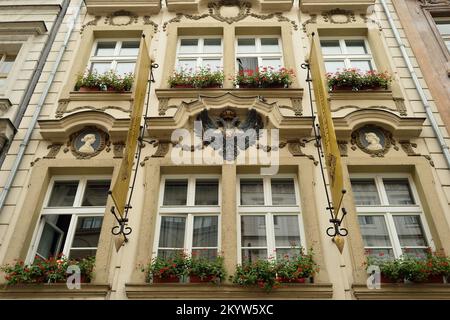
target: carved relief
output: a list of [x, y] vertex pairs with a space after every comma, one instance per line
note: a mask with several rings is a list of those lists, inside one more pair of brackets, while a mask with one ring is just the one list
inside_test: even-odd
[[170, 142], [168, 141], [157, 141], [153, 146], [157, 147], [157, 149], [153, 155], [150, 157], [158, 157], [162, 158], [165, 157], [168, 152], [170, 148]]
[[302, 24], [303, 32], [306, 33], [307, 31], [307, 29], [306, 28], [308, 24], [316, 24], [317, 22], [317, 15], [315, 14], [311, 14], [310, 17], [311, 18], [307, 20]]
[[154, 32], [157, 33], [158, 29], [158, 24], [157, 24], [150, 19], [150, 16], [145, 16], [143, 17], [144, 25], [152, 25], [154, 29]]
[[131, 110], [130, 109], [126, 109], [118, 106], [113, 106], [109, 105], [101, 107], [87, 106], [81, 106], [73, 108], [74, 109], [67, 110], [70, 100], [68, 99], [61, 99], [59, 102], [55, 116], [57, 118], [61, 118], [63, 117], [65, 113], [71, 113], [75, 111], [84, 110], [94, 110], [104, 112], [108, 109], [112, 109], [119, 110], [126, 113], [130, 114]]
[[123, 154], [125, 146], [125, 143], [121, 141], [119, 142], [117, 142], [113, 143], [113, 158], [123, 158]]
[[337, 8], [338, 9], [329, 10], [331, 11], [322, 12], [322, 16], [325, 22], [329, 22], [333, 24], [345, 24], [349, 23], [356, 22], [356, 19], [353, 11], [341, 9]]
[[75, 155], [77, 159], [88, 159], [93, 157], [99, 154], [105, 147], [109, 139], [108, 135], [104, 132], [97, 128], [92, 126], [88, 126], [79, 131], [72, 134], [69, 138], [68, 144], [70, 147], [71, 152]]
[[402, 116], [407, 116], [407, 110], [405, 105], [404, 100], [403, 98], [396, 98], [392, 99], [394, 100], [397, 110], [400, 114]]
[[368, 23], [369, 22], [374, 24], [378, 26], [379, 27], [379, 31], [382, 31], [383, 30], [382, 26], [380, 22], [375, 20], [371, 18], [368, 18], [366, 14], [360, 14], [360, 17], [363, 19], [364, 23]]
[[423, 6], [428, 6], [443, 5], [450, 5], [450, 1], [448, 0], [418, 0], [419, 3]]
[[123, 10], [122, 10], [115, 12], [105, 18], [105, 24], [107, 24], [115, 26], [125, 26], [133, 24], [138, 22], [138, 16], [131, 12]]
[[302, 99], [295, 98], [291, 98], [292, 107], [294, 112], [295, 116], [302, 116]]
[[7, 112], [11, 106], [11, 103], [9, 99], [0, 99], [0, 116]]
[[306, 157], [314, 162], [314, 166], [318, 164], [318, 161], [315, 160], [314, 156], [305, 154], [302, 150], [303, 149], [300, 148], [305, 147], [305, 143], [300, 141], [301, 140], [288, 140], [287, 143], [288, 147], [288, 151], [295, 157]]
[[369, 154], [374, 157], [376, 156], [383, 157], [389, 150], [392, 144], [397, 151], [399, 149], [395, 145], [395, 141], [392, 136], [390, 132], [380, 127], [372, 125], [367, 125], [360, 128], [353, 132], [351, 136], [351, 141], [352, 145], [356, 145], [364, 152]]
[[167, 31], [167, 26], [172, 23], [181, 22], [182, 17], [192, 20], [198, 20], [210, 17], [218, 21], [230, 24], [240, 21], [248, 17], [253, 17], [257, 19], [264, 20], [275, 18], [280, 22], [288, 22], [293, 26], [294, 30], [298, 30], [298, 26], [295, 22], [284, 16], [280, 13], [262, 14], [251, 13], [251, 3], [244, 1], [226, 1], [223, 0], [219, 1], [208, 3], [208, 13], [200, 15], [194, 15], [181, 13], [177, 13], [175, 17], [167, 21], [163, 25], [163, 31]]
[[409, 156], [422, 156], [427, 159], [432, 167], [434, 167], [434, 163], [429, 155], [423, 155], [419, 153], [418, 152], [417, 154], [413, 148], [417, 148], [417, 144], [415, 143], [413, 143], [408, 140], [400, 140], [399, 143], [403, 151]]
[[346, 141], [337, 141], [341, 157], [347, 157], [348, 155], [348, 142]]
[[48, 153], [45, 157], [44, 155], [44, 159], [52, 159], [56, 158], [56, 156], [59, 152], [63, 144], [61, 143], [53, 143], [46, 148], [50, 150], [49, 151]]
[[94, 20], [92, 20], [83, 25], [80, 30], [80, 34], [82, 34], [84, 30], [87, 26], [95, 26], [99, 23], [97, 22], [103, 17], [99, 16], [95, 16]]

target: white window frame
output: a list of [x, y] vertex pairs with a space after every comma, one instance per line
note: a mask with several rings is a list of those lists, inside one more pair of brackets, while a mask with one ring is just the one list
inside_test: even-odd
[[440, 32], [438, 26], [437, 28], [438, 23], [436, 22], [445, 21], [443, 22], [448, 22], [449, 25], [450, 23], [450, 16], [446, 17], [434, 17], [434, 16], [432, 17], [436, 26], [437, 31], [441, 37], [443, 41], [449, 52], [450, 54], [450, 33], [446, 34], [444, 34]]
[[[338, 40], [340, 48], [342, 53], [340, 54], [327, 55], [322, 52], [323, 60], [324, 58], [324, 63], [328, 61], [344, 61], [345, 68], [353, 68], [350, 61], [353, 60], [368, 61], [369, 59], [373, 71], [377, 69], [370, 47], [368, 39], [366, 37], [356, 36], [349, 36], [347, 37], [321, 37], [319, 41], [334, 41]], [[348, 54], [347, 49], [345, 42], [347, 40], [363, 40], [366, 48], [367, 52], [366, 54]]]
[[[88, 70], [92, 70], [92, 63], [106, 63], [110, 62], [110, 70], [116, 70], [118, 62], [135, 63], [137, 62], [138, 55], [134, 56], [121, 56], [119, 55], [121, 47], [123, 42], [130, 42], [130, 41], [139, 43], [140, 40], [137, 38], [100, 38], [95, 40], [91, 50], [90, 58], [88, 64]], [[97, 48], [99, 42], [115, 42], [116, 44], [113, 56], [95, 56]]]
[[[235, 42], [235, 67], [238, 72], [239, 70], [239, 64], [237, 61], [238, 58], [243, 57], [256, 57], [258, 60], [258, 68], [262, 68], [262, 64], [263, 58], [274, 59], [280, 59], [280, 66], [282, 67], [284, 66], [283, 51], [283, 45], [281, 36], [277, 35], [266, 35], [262, 36], [250, 35], [246, 36], [245, 34], [241, 36], [237, 36]], [[278, 53], [271, 52], [267, 53], [262, 52], [262, 48], [261, 41], [264, 38], [270, 38], [270, 39], [274, 38], [278, 39], [279, 49], [280, 47], [280, 52]], [[238, 53], [238, 39], [255, 39], [256, 52], [251, 53]], [[274, 68], [278, 68], [275, 65]]]
[[[158, 211], [152, 257], [156, 257], [158, 253], [161, 223], [162, 217], [166, 216], [175, 217], [185, 217], [186, 219], [183, 251], [187, 253], [189, 257], [192, 251], [193, 229], [194, 217], [201, 216], [218, 216], [218, 224], [217, 247], [207, 247], [195, 248], [198, 249], [216, 249], [219, 253], [221, 249], [221, 175], [165, 175], [161, 177], [158, 205]], [[210, 205], [195, 205], [195, 194], [196, 180], [207, 180], [209, 179], [218, 181], [218, 205], [208, 206]], [[188, 185], [187, 192], [187, 201], [186, 205], [163, 205], [165, 186], [165, 182], [168, 180], [187, 180]], [[164, 248], [168, 250], [172, 248]]]
[[[430, 248], [434, 251], [435, 247], [420, 200], [419, 196], [412, 178], [409, 174], [386, 173], [378, 174], [362, 174], [351, 174], [350, 176], [351, 180], [364, 179], [374, 179], [380, 201], [380, 205], [370, 205], [356, 206], [357, 214], [359, 216], [383, 216], [385, 221], [392, 247], [395, 258], [399, 258], [403, 254], [393, 217], [396, 216], [406, 216], [404, 215], [419, 216], [425, 238]], [[413, 205], [390, 205], [388, 202], [388, 196], [383, 183], [383, 179], [407, 179], [415, 204]], [[391, 247], [365, 247], [365, 249], [388, 249]], [[407, 246], [410, 248], [414, 249], [414, 246]], [[424, 247], [416, 247], [420, 249]]]
[[[31, 246], [26, 259], [27, 263], [32, 263], [34, 260], [44, 227], [46, 223], [45, 216], [52, 215], [72, 215], [62, 252], [63, 255], [68, 256], [72, 247], [73, 240], [75, 233], [78, 220], [79, 217], [104, 217], [105, 206], [82, 206], [83, 198], [87, 183], [87, 181], [111, 180], [111, 175], [99, 175], [71, 176], [65, 175], [63, 176], [56, 176], [52, 177], [45, 195], [43, 205], [37, 226], [36, 226]], [[47, 207], [55, 182], [60, 182], [61, 181], [79, 181], [74, 201], [73, 206], [57, 207]], [[90, 247], [85, 249], [95, 250]], [[94, 249], [97, 250], [98, 246]]]
[[[275, 239], [274, 221], [273, 217], [277, 215], [290, 216], [297, 216], [298, 218], [300, 237], [300, 245], [306, 252], [307, 246], [303, 223], [302, 213], [300, 203], [300, 196], [297, 176], [294, 174], [282, 174], [271, 176], [266, 176], [247, 174], [238, 175], [236, 188], [237, 210], [237, 249], [238, 263], [242, 263], [241, 229], [241, 216], [246, 215], [261, 216], [265, 216], [266, 234], [267, 247], [251, 247], [254, 249], [267, 249], [267, 259], [277, 258], [273, 254], [276, 248]], [[272, 205], [271, 179], [293, 179], [295, 192], [296, 204], [294, 205]], [[241, 180], [249, 180], [248, 179], [263, 180], [264, 196], [264, 205], [241, 205], [240, 186]]]
[[[176, 64], [175, 64], [177, 71], [179, 67], [179, 61], [185, 59], [196, 59], [196, 68], [200, 68], [203, 64], [203, 60], [214, 59], [220, 59], [220, 65], [222, 65], [222, 68], [218, 70], [223, 70], [223, 53], [224, 43], [223, 36], [217, 35], [218, 36], [211, 35], [213, 36], [204, 36], [200, 37], [192, 36], [179, 36], [177, 41], [177, 45]], [[204, 53], [204, 39], [220, 39], [221, 43], [221, 48], [220, 53]], [[197, 53], [180, 53], [181, 45], [181, 41], [186, 39], [194, 39], [198, 40]]]

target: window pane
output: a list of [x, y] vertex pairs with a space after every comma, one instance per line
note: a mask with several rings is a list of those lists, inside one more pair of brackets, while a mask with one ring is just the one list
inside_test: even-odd
[[195, 205], [218, 205], [218, 180], [196, 180], [195, 201]]
[[441, 35], [446, 35], [450, 34], [450, 20], [448, 21], [436, 21], [436, 25], [438, 30]]
[[111, 68], [111, 63], [107, 62], [108, 63], [98, 62], [100, 63], [95, 62], [97, 63], [92, 63], [91, 67], [91, 71], [95, 71], [100, 74], [102, 74], [110, 70]]
[[358, 218], [359, 223], [365, 246], [368, 247], [392, 247], [386, 223], [384, 216], [375, 216], [359, 215]]
[[201, 258], [205, 258], [209, 260], [214, 260], [217, 256], [217, 249], [193, 249], [192, 252], [192, 256], [194, 257]]
[[272, 218], [274, 219], [274, 223], [275, 243], [276, 247], [296, 247], [300, 246], [300, 234], [299, 227], [298, 216], [286, 216], [276, 215]]
[[198, 49], [198, 39], [181, 39], [180, 44], [181, 42], [180, 49], [179, 53], [197, 53]]
[[290, 257], [294, 257], [299, 254], [299, 249], [291, 248], [277, 248], [276, 251], [276, 259], [278, 259], [278, 260]]
[[1, 63], [0, 64], [0, 73], [6, 73], [6, 74], [10, 72], [14, 63], [16, 57], [14, 56], [6, 56], [5, 60]]
[[204, 44], [203, 53], [221, 53], [221, 39], [204, 39]]
[[351, 180], [352, 189], [354, 196], [355, 200], [355, 204], [360, 206], [365, 205], [379, 205], [380, 201], [377, 189], [374, 180], [371, 179], [367, 180]]
[[327, 72], [329, 72], [334, 73], [338, 71], [343, 71], [341, 70], [345, 69], [345, 65], [344, 61], [325, 61], [325, 67]]
[[265, 247], [267, 243], [266, 240], [266, 233], [265, 216], [241, 216], [241, 247]]
[[195, 71], [197, 64], [197, 60], [195, 59], [180, 59], [178, 62], [177, 66], [177, 70], [179, 71], [184, 70], [188, 72], [190, 72]]
[[134, 73], [135, 66], [135, 62], [120, 62], [122, 63], [117, 63], [116, 72], [120, 75], [122, 75], [128, 73]]
[[261, 38], [261, 45], [262, 51], [263, 53], [280, 52], [279, 44], [278, 42], [278, 38]]
[[423, 259], [427, 257], [427, 254], [429, 249], [427, 248], [402, 248], [402, 250], [403, 254], [414, 257], [423, 258]]
[[343, 53], [341, 51], [340, 45], [338, 40], [323, 40], [325, 41], [320, 41], [323, 55], [328, 55], [339, 54]]
[[264, 205], [264, 195], [263, 180], [241, 180], [240, 185], [241, 205]]
[[105, 180], [101, 181], [88, 181], [86, 187], [82, 204], [82, 206], [104, 206], [106, 205], [108, 193], [110, 185], [110, 180]]
[[367, 52], [364, 40], [346, 40], [345, 43], [346, 43], [347, 51], [348, 54], [366, 54]]
[[276, 69], [280, 68], [281, 66], [281, 60], [278, 58], [263, 58], [262, 61], [262, 67], [272, 67]]
[[47, 259], [50, 257], [58, 255], [61, 245], [62, 232], [57, 228], [47, 223], [45, 223], [36, 253], [42, 258]]
[[139, 47], [139, 42], [135, 41], [126, 41], [122, 43], [122, 46], [120, 50], [120, 55], [123, 56], [136, 56], [138, 55]]
[[217, 247], [218, 235], [218, 216], [194, 216], [193, 237], [193, 242], [192, 247]]
[[242, 249], [242, 262], [251, 262], [249, 263], [259, 260], [265, 260], [268, 258], [267, 255], [267, 250], [265, 249]]
[[157, 254], [159, 258], [160, 257], [166, 259], [173, 257], [176, 253], [178, 253], [182, 252], [182, 250], [166, 249], [159, 249]]
[[79, 217], [78, 219], [74, 237], [72, 245], [73, 248], [93, 248], [97, 247], [99, 239], [103, 217]]
[[295, 191], [294, 182], [292, 179], [271, 179], [272, 202], [273, 205], [295, 205], [296, 203]]
[[387, 260], [393, 259], [395, 258], [394, 254], [393, 249], [389, 248], [366, 248], [366, 254], [369, 256], [374, 257], [378, 259]]
[[363, 72], [372, 70], [372, 66], [370, 61], [366, 60], [351, 60], [350, 63], [352, 68], [354, 68], [358, 69]]
[[256, 52], [256, 48], [255, 39], [249, 38], [240, 38], [242, 39], [238, 39], [238, 45], [237, 52], [240, 53], [252, 53]]
[[53, 186], [50, 198], [48, 203], [48, 207], [59, 207], [72, 206], [74, 202], [75, 197], [78, 185], [78, 181], [56, 181]]
[[255, 57], [239, 57], [241, 58], [237, 58], [238, 66], [240, 72], [243, 71], [251, 70], [256, 71], [258, 67], [258, 59]]
[[163, 216], [165, 217], [161, 217], [161, 225], [159, 241], [159, 248], [183, 248], [184, 244], [185, 226], [186, 222], [186, 218], [182, 217], [169, 217]]
[[165, 185], [163, 205], [187, 205], [187, 180], [166, 180]]
[[98, 42], [97, 47], [95, 54], [95, 56], [113, 56], [114, 54], [115, 48], [116, 46], [116, 42]]
[[213, 71], [221, 70], [224, 68], [220, 59], [203, 59], [202, 64], [202, 66], [210, 69]]
[[411, 205], [415, 204], [411, 191], [409, 183], [407, 179], [383, 179], [383, 181], [390, 205]]
[[69, 258], [72, 259], [79, 260], [90, 257], [95, 257], [96, 253], [96, 249], [85, 249], [77, 250], [72, 249], [71, 251], [70, 249]]
[[405, 216], [399, 216], [395, 215], [393, 218], [395, 223], [396, 230], [399, 238], [400, 243], [402, 247], [415, 246], [427, 246], [427, 242], [424, 235], [422, 225], [419, 216], [411, 216], [413, 215]]

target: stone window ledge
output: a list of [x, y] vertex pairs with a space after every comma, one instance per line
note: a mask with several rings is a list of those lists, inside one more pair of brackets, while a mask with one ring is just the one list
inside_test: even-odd
[[129, 0], [125, 1], [121, 0], [85, 0], [88, 14], [95, 15], [110, 14], [117, 11], [124, 10], [130, 11], [134, 13], [139, 13], [147, 15], [156, 14], [160, 11], [160, 0]]
[[56, 283], [54, 284], [27, 284], [11, 286], [6, 286], [0, 287], [0, 299], [31, 299], [35, 298], [40, 299], [44, 298], [59, 299], [105, 299], [110, 290], [110, 285], [92, 284], [81, 284], [81, 289], [76, 289], [70, 290], [65, 283]]
[[353, 293], [356, 298], [361, 300], [368, 299], [373, 300], [377, 299], [386, 300], [392, 300], [399, 299], [397, 300], [420, 299], [443, 299], [450, 300], [450, 284], [381, 284], [381, 289], [368, 289], [366, 285], [352, 285]]
[[129, 299], [163, 299], [167, 298], [174, 299], [268, 299], [296, 300], [297, 299], [331, 299], [333, 294], [332, 284], [288, 284], [282, 287], [274, 289], [269, 292], [257, 287], [243, 287], [232, 285], [194, 284], [126, 284], [126, 293]]
[[103, 101], [128, 100], [132, 100], [132, 92], [130, 91], [121, 92], [105, 91], [82, 92], [76, 91], [71, 91], [70, 94], [69, 100], [76, 101], [84, 101], [88, 100], [93, 101]]
[[169, 89], [156, 89], [155, 91], [158, 99], [165, 98], [198, 98], [199, 95], [203, 95], [207, 96], [212, 95], [216, 96], [221, 94], [230, 93], [238, 97], [260, 96], [267, 97], [290, 98], [301, 98], [303, 95], [303, 89], [287, 88], [232, 88], [228, 89], [224, 88], [203, 88], [199, 89], [193, 88], [171, 88]]
[[375, 0], [343, 0], [345, 1], [339, 0], [300, 0], [300, 8], [302, 12], [320, 12], [326, 10], [332, 10], [337, 8], [357, 11], [364, 12], [371, 6], [375, 4]]
[[392, 90], [363, 90], [359, 91], [343, 90], [333, 91], [329, 93], [330, 100], [393, 100]]

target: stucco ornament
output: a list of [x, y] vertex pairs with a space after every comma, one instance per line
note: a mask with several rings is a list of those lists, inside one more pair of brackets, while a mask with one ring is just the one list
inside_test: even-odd
[[230, 161], [235, 159], [239, 153], [239, 150], [245, 150], [257, 143], [260, 136], [260, 131], [263, 127], [262, 117], [254, 109], [250, 109], [245, 120], [241, 121], [234, 110], [227, 109], [222, 112], [218, 118], [213, 119], [208, 115], [208, 110], [204, 109], [197, 117], [197, 121], [200, 121], [202, 125], [202, 132], [195, 132], [202, 140], [204, 145], [210, 145], [214, 150], [218, 150], [223, 159]]
[[395, 145], [395, 142], [390, 132], [380, 127], [373, 125], [367, 125], [355, 130], [352, 134], [352, 145], [356, 145], [363, 151], [373, 156], [377, 156], [381, 157], [385, 155], [390, 149], [391, 145]]
[[105, 147], [108, 141], [108, 135], [101, 130], [95, 127], [85, 127], [85, 128], [71, 135], [69, 141], [72, 153], [79, 159], [87, 159], [95, 156], [99, 154]]

